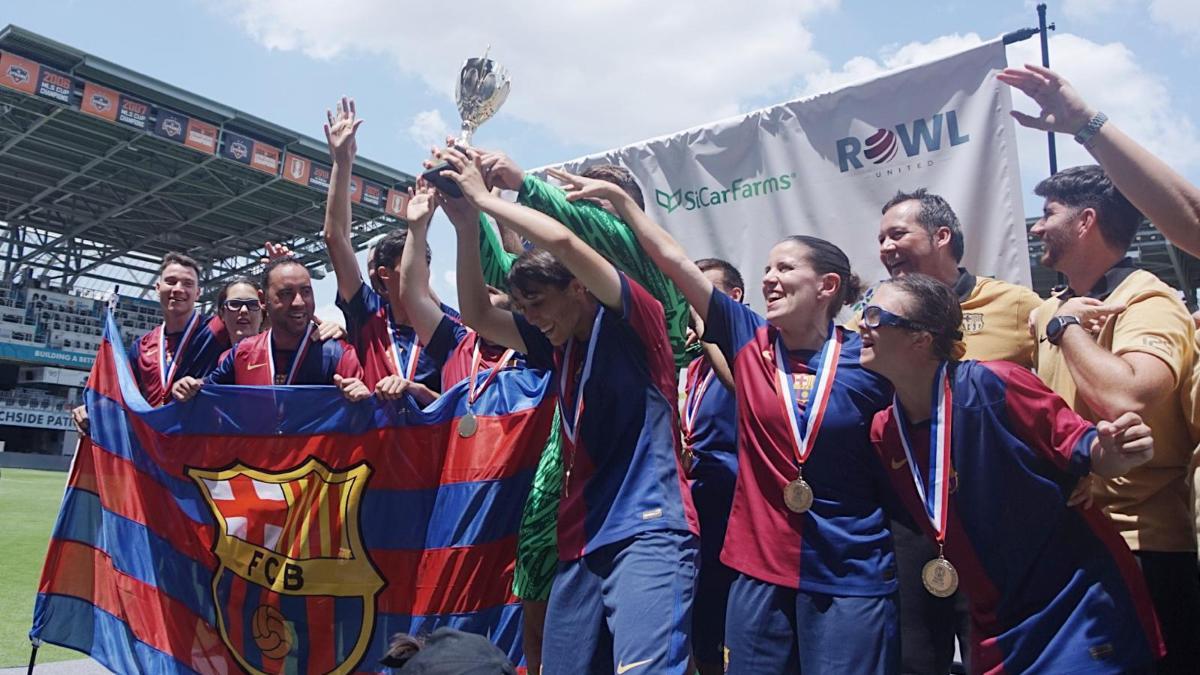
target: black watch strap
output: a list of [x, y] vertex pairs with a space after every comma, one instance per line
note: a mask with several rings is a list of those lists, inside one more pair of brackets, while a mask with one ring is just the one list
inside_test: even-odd
[[1072, 315], [1054, 316], [1047, 324], [1047, 340], [1053, 345], [1057, 346], [1060, 342], [1066, 328], [1072, 325], [1081, 325], [1079, 318]]

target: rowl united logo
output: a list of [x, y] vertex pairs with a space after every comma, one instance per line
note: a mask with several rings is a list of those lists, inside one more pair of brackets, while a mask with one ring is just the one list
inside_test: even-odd
[[922, 154], [936, 152], [942, 149], [944, 138], [950, 148], [970, 142], [970, 136], [960, 132], [956, 110], [943, 113], [938, 113], [929, 118], [923, 118], [896, 125], [893, 129], [878, 129], [864, 138], [850, 136], [835, 141], [840, 172], [863, 169], [867, 162], [882, 167], [898, 158], [910, 159]]
[[794, 171], [776, 176], [759, 179], [747, 177], [736, 178], [725, 186], [706, 186], [686, 189], [680, 188], [670, 192], [659, 189], [655, 189], [656, 203], [669, 214], [682, 207], [686, 212], [744, 200], [748, 200], [791, 189], [797, 176]]
[[366, 553], [359, 529], [359, 505], [372, 469], [364, 463], [336, 472], [314, 458], [295, 469], [280, 473], [268, 473], [239, 464], [224, 470], [187, 469], [188, 475], [197, 483], [216, 520], [219, 532], [212, 548], [219, 562], [211, 583], [221, 638], [243, 668], [256, 675], [285, 672], [345, 674], [353, 671], [368, 647], [375, 620], [375, 598], [385, 583]]

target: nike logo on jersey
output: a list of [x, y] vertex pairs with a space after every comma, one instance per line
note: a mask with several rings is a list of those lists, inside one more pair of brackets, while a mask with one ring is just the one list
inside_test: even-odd
[[644, 660], [632, 663], [626, 665], [619, 662], [616, 671], [617, 675], [621, 675], [633, 669], [650, 663], [653, 659]]
[[252, 364], [247, 365], [247, 370], [252, 370], [267, 365], [267, 363], [263, 362], [264, 363]]
[[904, 466], [908, 462], [907, 458], [901, 458], [898, 460], [893, 458], [890, 463], [893, 470], [897, 470]]

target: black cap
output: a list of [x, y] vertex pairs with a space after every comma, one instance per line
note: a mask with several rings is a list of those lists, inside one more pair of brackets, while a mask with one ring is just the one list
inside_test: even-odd
[[[460, 631], [446, 626], [436, 630], [428, 636], [420, 650], [395, 671], [407, 675], [515, 675], [515, 669], [504, 652], [481, 635]], [[386, 658], [383, 665], [389, 665]]]

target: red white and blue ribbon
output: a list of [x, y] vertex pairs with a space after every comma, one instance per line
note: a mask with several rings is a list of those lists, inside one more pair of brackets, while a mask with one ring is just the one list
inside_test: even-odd
[[903, 448], [919, 495], [925, 506], [926, 512], [935, 531], [937, 541], [940, 545], [945, 541], [950, 482], [952, 425], [952, 395], [947, 362], [942, 362], [934, 379], [933, 390], [933, 405], [930, 423], [930, 445], [927, 475], [922, 480], [907, 431], [908, 423], [898, 397], [894, 396], [893, 409]]
[[[707, 389], [715, 377], [715, 371], [707, 361], [706, 357], [700, 357], [706, 359], [695, 371], [695, 377], [689, 379], [686, 385], [687, 389], [683, 419], [683, 431], [685, 439], [690, 445], [695, 428], [696, 419]], [[707, 375], [698, 383], [699, 375], [707, 365], [708, 369]]]
[[774, 351], [779, 398], [784, 409], [795, 445], [797, 466], [802, 465], [807, 459], [813, 448], [830, 399], [835, 374], [840, 357], [842, 342], [841, 332], [830, 321], [829, 332], [818, 359], [816, 387], [812, 398], [802, 411], [794, 390], [794, 376], [791, 372], [781, 335], [777, 333]]
[[396, 374], [405, 379], [411, 381], [415, 379], [419, 357], [422, 348], [419, 339], [414, 335], [409, 349], [404, 350], [407, 354], [406, 364], [402, 362], [400, 341], [396, 333], [395, 327], [389, 323], [389, 332], [392, 342], [392, 348], [393, 363], [396, 369]]
[[[281, 384], [288, 385], [292, 384], [311, 342], [311, 336], [315, 326], [311, 321], [306, 328], [305, 332], [293, 356], [286, 380]], [[270, 373], [270, 380], [272, 384], [278, 384], [276, 380], [276, 369], [274, 357], [273, 328], [268, 333], [267, 341], [271, 352], [268, 362]]]
[[159, 328], [159, 373], [162, 390], [168, 391], [173, 381], [182, 357], [200, 322], [200, 316], [199, 312], [194, 311], [189, 319], [182, 336], [173, 355], [169, 355], [165, 321]]
[[477, 399], [515, 355], [516, 351], [510, 348], [505, 350], [496, 365], [492, 368], [482, 384], [477, 389], [476, 386], [478, 377], [481, 373], [482, 358], [480, 348], [482, 337], [476, 334], [473, 350], [469, 389], [467, 401], [467, 409], [470, 410]]
[[574, 347], [578, 341], [572, 336], [568, 341], [563, 357], [559, 378], [560, 417], [564, 433], [573, 445], [575, 444], [578, 425], [583, 413], [585, 387], [590, 377], [595, 349], [605, 308], [600, 306], [594, 320], [587, 348], [583, 371], [576, 385], [573, 411], [569, 411], [563, 404], [567, 401], [567, 389], [571, 375], [571, 363]]

